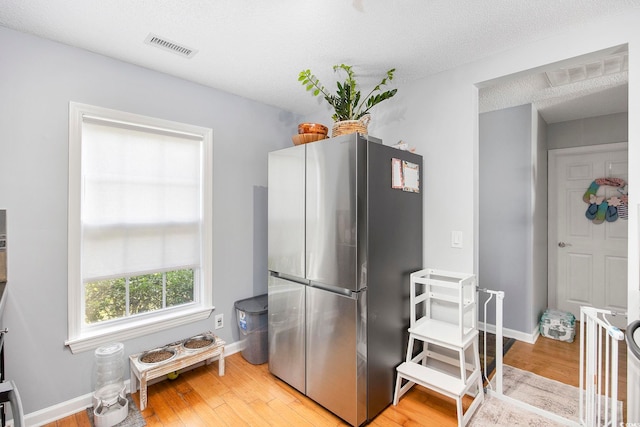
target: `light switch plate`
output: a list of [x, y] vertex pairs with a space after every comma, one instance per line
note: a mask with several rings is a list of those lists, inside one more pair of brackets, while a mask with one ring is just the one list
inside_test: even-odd
[[463, 238], [462, 231], [452, 231], [451, 234], [451, 247], [456, 248], [462, 248], [463, 246]]

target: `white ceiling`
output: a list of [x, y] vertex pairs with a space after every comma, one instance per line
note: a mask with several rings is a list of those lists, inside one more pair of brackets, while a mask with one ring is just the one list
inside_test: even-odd
[[[280, 0], [269, 1], [248, 0], [1, 0], [0, 5], [0, 25], [40, 36], [179, 77], [298, 113], [311, 113], [319, 108], [319, 101], [306, 92], [296, 79], [302, 69], [311, 69], [327, 87], [335, 85], [331, 65], [342, 63], [353, 65], [365, 89], [375, 83], [388, 68], [397, 68], [395, 83], [410, 82], [542, 38], [607, 15], [620, 14], [640, 6], [640, 0], [539, 0], [531, 1], [497, 0]], [[602, 84], [609, 89], [603, 92], [601, 87], [560, 94], [543, 87], [539, 76], [530, 76], [496, 87], [483, 89], [480, 106], [483, 111], [535, 101], [547, 122], [561, 121], [568, 117], [606, 114], [626, 107], [626, 76]], [[149, 32], [199, 51], [188, 59], [143, 43]], [[599, 105], [607, 104], [606, 110], [595, 110], [596, 103], [582, 101], [596, 97]], [[563, 106], [571, 101], [571, 115]]]

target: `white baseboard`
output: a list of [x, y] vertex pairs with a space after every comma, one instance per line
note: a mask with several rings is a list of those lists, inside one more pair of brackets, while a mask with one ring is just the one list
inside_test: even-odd
[[[37, 426], [41, 426], [80, 412], [93, 405], [93, 393], [89, 393], [25, 415], [24, 419], [26, 427]], [[224, 348], [225, 357], [241, 351], [243, 342], [237, 341], [230, 344], [226, 344]], [[125, 386], [127, 393], [130, 393], [130, 380], [125, 380]], [[202, 363], [184, 369], [179, 372], [183, 372], [197, 367], [202, 365]], [[154, 381], [149, 382], [149, 385], [163, 380], [163, 378], [158, 378]], [[6, 425], [13, 426], [12, 419]]]
[[[539, 336], [539, 331], [537, 327], [529, 334], [519, 331], [503, 327], [503, 337], [511, 338], [531, 344], [534, 344], [537, 340]], [[478, 322], [478, 326], [480, 331], [486, 330], [487, 332], [495, 334], [496, 333], [496, 329], [495, 325]]]
[[224, 349], [225, 356], [229, 356], [233, 354], [237, 353], [243, 350], [246, 343], [246, 342], [241, 341], [237, 341], [230, 344], [225, 344], [225, 351]]
[[[75, 398], [25, 415], [24, 420], [26, 426], [40, 426], [71, 415], [84, 410], [93, 405], [92, 398], [93, 393], [89, 393]], [[130, 388], [130, 383], [128, 379], [125, 383], [125, 386], [128, 394]]]

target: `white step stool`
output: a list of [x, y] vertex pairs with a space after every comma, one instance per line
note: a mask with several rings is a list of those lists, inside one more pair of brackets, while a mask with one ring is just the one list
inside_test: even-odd
[[[411, 273], [411, 312], [408, 344], [406, 361], [398, 366], [394, 402], [395, 406], [401, 398], [415, 383], [456, 400], [458, 422], [458, 426], [464, 426], [484, 399], [484, 395], [478, 349], [476, 282], [474, 275], [463, 274], [429, 269]], [[474, 396], [473, 400], [467, 411], [463, 413], [462, 398], [467, 394]], [[422, 342], [422, 349], [414, 357], [414, 346], [416, 340]]]

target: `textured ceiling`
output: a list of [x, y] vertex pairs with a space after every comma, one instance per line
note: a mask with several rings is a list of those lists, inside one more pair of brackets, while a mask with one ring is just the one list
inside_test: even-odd
[[[295, 112], [306, 114], [318, 110], [318, 103], [296, 81], [301, 69], [310, 69], [328, 86], [333, 85], [332, 65], [342, 63], [353, 65], [364, 87], [375, 82], [388, 68], [397, 68], [396, 81], [400, 83], [416, 80], [565, 30], [603, 16], [624, 13], [630, 9], [640, 7], [640, 0], [547, 0], [525, 1], [503, 0], [280, 0], [267, 2], [255, 0], [144, 0], [0, 0], [0, 25], [64, 43], [186, 79]], [[497, 87], [483, 90], [481, 108], [486, 111], [511, 104], [518, 98], [518, 105], [533, 99], [544, 105], [537, 76], [527, 76], [531, 81], [509, 82], [505, 88]], [[199, 51], [189, 60], [143, 43], [149, 32]], [[557, 90], [546, 108], [550, 111], [545, 119], [553, 122], [567, 100], [575, 103], [576, 95], [559, 96]], [[609, 86], [617, 98], [623, 91], [624, 83]], [[590, 96], [593, 92], [582, 90], [579, 96]], [[509, 85], [512, 96], [507, 95], [506, 89]]]

